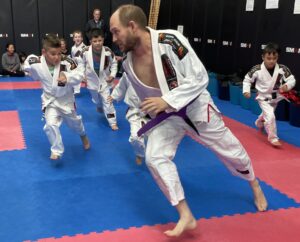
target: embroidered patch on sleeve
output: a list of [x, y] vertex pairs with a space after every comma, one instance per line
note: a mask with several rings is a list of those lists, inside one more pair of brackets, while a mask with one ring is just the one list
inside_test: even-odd
[[183, 59], [188, 52], [188, 50], [178, 39], [175, 35], [167, 33], [160, 33], [159, 36], [159, 43], [171, 45], [173, 52], [177, 55], [180, 60]]
[[70, 70], [71, 69], [72, 70], [76, 68], [77, 66], [77, 64], [73, 59], [66, 56], [63, 56], [62, 59], [63, 60], [67, 61], [71, 66]]
[[279, 65], [281, 69], [282, 68], [284, 72], [284, 77], [287, 78], [292, 75], [291, 71], [290, 70], [287, 66], [283, 65], [279, 64], [281, 65]]
[[253, 67], [252, 68], [248, 73], [247, 73], [250, 78], [252, 78], [253, 74], [257, 71], [261, 69], [261, 65], [257, 65]]
[[28, 60], [28, 61], [30, 65], [38, 63], [40, 63], [40, 58], [36, 57], [30, 57]]
[[176, 72], [170, 60], [166, 54], [162, 55], [161, 57], [163, 69], [166, 79], [169, 89], [170, 90], [174, 89], [174, 88], [178, 87], [178, 82]]

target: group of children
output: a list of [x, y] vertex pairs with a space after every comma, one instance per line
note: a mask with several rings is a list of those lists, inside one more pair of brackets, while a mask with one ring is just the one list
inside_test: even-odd
[[[111, 93], [112, 83], [116, 76], [118, 65], [115, 55], [108, 47], [104, 46], [104, 35], [101, 29], [93, 29], [90, 34], [90, 46], [86, 46], [83, 42], [82, 31], [74, 31], [73, 36], [74, 45], [72, 47], [70, 55], [61, 51], [66, 49], [65, 41], [52, 34], [47, 35], [43, 40], [42, 47], [42, 56], [29, 55], [25, 61], [24, 67], [34, 80], [38, 80], [42, 83], [43, 93], [41, 97], [42, 101], [42, 109], [46, 122], [44, 129], [51, 145], [51, 151], [50, 158], [54, 164], [59, 164], [58, 160], [61, 158], [64, 152], [64, 147], [61, 134], [59, 129], [63, 121], [76, 133], [80, 135], [85, 150], [90, 149], [90, 143], [85, 131], [81, 116], [76, 113], [75, 94], [80, 93], [81, 82], [85, 82], [97, 111], [103, 112], [112, 130], [118, 130], [116, 115], [116, 111], [113, 104], [113, 100], [119, 101], [125, 97], [125, 101], [130, 99], [127, 103], [132, 106], [126, 116], [131, 124], [132, 131], [129, 140], [135, 151], [137, 164], [141, 164], [144, 156], [144, 150], [145, 146], [143, 137], [136, 137], [137, 130], [146, 119], [141, 116], [138, 108], [132, 108], [138, 106], [138, 99], [126, 78], [121, 78], [119, 85], [115, 88], [113, 93]], [[131, 100], [135, 103], [131, 105]]]

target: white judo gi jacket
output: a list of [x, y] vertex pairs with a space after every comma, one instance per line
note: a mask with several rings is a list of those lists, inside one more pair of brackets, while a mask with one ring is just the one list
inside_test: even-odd
[[139, 98], [133, 88], [130, 82], [127, 78], [127, 77], [126, 73], [123, 73], [122, 77], [120, 78], [119, 82], [112, 91], [111, 96], [114, 100], [119, 101], [123, 100], [127, 104], [129, 108], [126, 114], [126, 118], [129, 119], [132, 115], [136, 114], [140, 114], [140, 106], [141, 102]]
[[82, 54], [83, 64], [85, 68], [85, 76], [87, 80], [87, 88], [91, 90], [94, 90], [100, 92], [104, 90], [105, 88], [109, 86], [106, 81], [109, 76], [111, 76], [115, 77], [118, 69], [117, 62], [113, 53], [108, 47], [103, 46], [102, 49], [101, 53], [99, 73], [96, 73], [94, 69], [93, 57], [92, 48], [91, 46], [88, 46]]
[[74, 44], [71, 49], [71, 58], [78, 57], [80, 57], [82, 53], [86, 47], [86, 46], [83, 42], [78, 46], [77, 46]]
[[[63, 61], [59, 64], [55, 66], [54, 71], [54, 75], [52, 76], [47, 65], [46, 61], [44, 56], [39, 57], [35, 55], [29, 55], [25, 61], [24, 67], [25, 71], [29, 72], [32, 78], [41, 82], [43, 93], [41, 97], [42, 101], [42, 111], [51, 103], [68, 113], [75, 109], [74, 104], [75, 103], [73, 87], [77, 85], [83, 77], [83, 66], [80, 64], [74, 69], [71, 72], [71, 66], [72, 60], [70, 59], [67, 61]], [[65, 86], [59, 86], [57, 81], [60, 72], [63, 72], [67, 78], [67, 82]], [[73, 65], [77, 66], [76, 65], [73, 61]]]
[[[187, 115], [191, 121], [198, 122], [209, 122], [209, 112], [207, 111], [210, 106], [219, 112], [213, 102], [209, 93], [206, 89], [209, 81], [207, 73], [203, 65], [190, 45], [187, 39], [177, 31], [171, 30], [155, 30], [148, 28], [150, 32], [151, 36], [153, 55], [157, 78], [162, 94], [162, 98], [173, 108], [165, 111], [167, 112], [178, 111], [187, 105], [192, 102], [187, 109]], [[143, 101], [145, 97], [138, 91], [137, 78], [134, 73], [133, 68], [131, 53], [129, 52], [123, 63], [124, 70], [128, 76], [135, 90], [141, 101]]]
[[[263, 62], [262, 64], [254, 66], [246, 75], [243, 82], [243, 93], [251, 93], [251, 86], [255, 81], [255, 87], [258, 93], [256, 99], [259, 100], [269, 100], [274, 99], [278, 101], [282, 100], [284, 97], [279, 93], [279, 89], [281, 86], [286, 84], [290, 91], [295, 85], [296, 81], [290, 70], [285, 66], [280, 64], [276, 64], [273, 75], [272, 77]], [[272, 93], [275, 93], [276, 95], [273, 94], [273, 99], [272, 97]]]

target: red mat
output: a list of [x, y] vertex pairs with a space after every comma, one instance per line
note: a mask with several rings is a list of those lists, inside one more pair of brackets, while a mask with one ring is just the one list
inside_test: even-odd
[[24, 140], [23, 134], [22, 130], [21, 125], [17, 111], [2, 111], [4, 112], [0, 112], [0, 151], [15, 150], [25, 149], [26, 147]]
[[41, 87], [41, 85], [39, 81], [30, 81], [28, 82], [0, 82], [0, 90], [6, 90], [23, 89], [40, 89]]
[[224, 117], [224, 120], [226, 124], [242, 143], [247, 151], [252, 160], [257, 177], [279, 190], [283, 193], [294, 199], [298, 202], [300, 202], [300, 148], [281, 141], [283, 145], [281, 148], [275, 148], [271, 146], [267, 140], [267, 136], [258, 131], [232, 119]]
[[80, 234], [75, 236], [65, 236], [59, 239], [51, 238], [38, 240], [38, 242], [255, 242], [280, 242], [284, 241], [289, 242], [298, 242], [300, 237], [300, 209], [293, 208], [286, 210], [283, 209], [275, 211], [270, 211], [262, 213], [238, 215], [234, 216], [225, 216], [221, 218], [203, 219], [199, 219], [197, 229], [186, 233], [182, 236], [178, 238], [168, 238], [162, 233], [167, 229], [173, 228], [174, 224], [150, 226], [144, 226], [140, 228], [132, 228], [125, 230], [121, 229], [114, 231], [106, 231], [102, 233], [92, 233], [85, 235]]

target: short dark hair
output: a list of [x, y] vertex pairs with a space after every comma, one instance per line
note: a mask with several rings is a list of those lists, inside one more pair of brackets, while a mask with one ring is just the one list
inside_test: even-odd
[[8, 49], [10, 45], [13, 45], [15, 47], [13, 43], [10, 42], [6, 44], [6, 49]]
[[127, 26], [130, 21], [132, 21], [136, 22], [139, 26], [140, 28], [145, 29], [147, 25], [147, 18], [143, 10], [139, 7], [135, 5], [130, 4], [126, 4], [119, 7], [116, 11], [120, 12], [119, 13], [119, 18], [120, 22], [123, 26]]
[[263, 50], [263, 55], [268, 54], [275, 54], [277, 53], [279, 55], [281, 51], [279, 45], [275, 43], [270, 42], [268, 43], [267, 44]]
[[60, 48], [61, 46], [60, 38], [55, 34], [51, 33], [47, 35], [43, 38], [42, 43], [42, 47], [43, 49], [54, 48]]
[[90, 41], [92, 38], [96, 38], [100, 37], [104, 38], [105, 37], [104, 33], [101, 29], [95, 28], [91, 29], [88, 36]]

